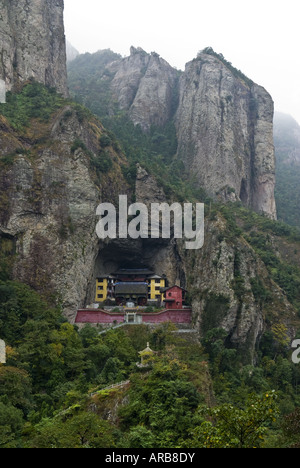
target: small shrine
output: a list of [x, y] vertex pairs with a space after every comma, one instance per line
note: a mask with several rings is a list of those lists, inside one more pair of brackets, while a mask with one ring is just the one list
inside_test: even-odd
[[150, 361], [149, 363], [150, 358], [154, 356], [157, 353], [151, 349], [150, 346], [149, 342], [148, 341], [147, 346], [143, 351], [139, 352], [139, 354], [141, 358], [141, 363], [137, 363], [137, 367], [142, 368], [146, 368], [150, 367]]
[[6, 364], [6, 346], [4, 341], [0, 339], [0, 364]]

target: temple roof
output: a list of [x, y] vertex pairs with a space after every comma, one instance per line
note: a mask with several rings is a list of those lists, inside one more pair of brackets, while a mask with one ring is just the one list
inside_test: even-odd
[[142, 350], [144, 351], [139, 352], [140, 355], [142, 355], [150, 353], [155, 353], [150, 347], [150, 345], [148, 341], [146, 349]]
[[169, 287], [161, 288], [160, 289], [161, 292], [165, 292], [173, 289], [178, 288], [185, 292], [188, 292], [185, 289], [179, 286], [176, 285], [174, 286]]
[[148, 294], [148, 284], [146, 283], [134, 282], [126, 282], [122, 283], [117, 283], [115, 286], [115, 294], [118, 295], [130, 294], [143, 295], [147, 296]]
[[139, 269], [133, 268], [135, 269], [120, 269], [116, 272], [115, 272], [111, 274], [115, 276], [126, 275], [130, 275], [128, 276], [135, 275], [144, 275], [149, 276], [154, 274], [154, 272], [148, 269], [142, 268], [143, 269]]

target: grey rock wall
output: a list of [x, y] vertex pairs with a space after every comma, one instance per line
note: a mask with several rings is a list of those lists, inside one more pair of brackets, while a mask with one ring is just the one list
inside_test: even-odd
[[141, 49], [132, 47], [130, 56], [111, 66], [113, 70], [115, 66], [116, 73], [111, 85], [112, 89], [121, 109], [128, 111], [130, 117], [134, 124], [139, 125], [145, 131], [150, 131], [151, 125], [164, 126], [172, 117], [172, 109], [173, 94], [177, 78], [177, 72], [166, 61], [159, 57], [157, 53], [148, 54]]
[[216, 56], [203, 52], [194, 60], [188, 63], [184, 73], [178, 72], [155, 53], [148, 54], [141, 49], [132, 47], [130, 56], [112, 63], [108, 67], [113, 76], [111, 83], [111, 90], [120, 109], [127, 111], [129, 117], [135, 125], [140, 125], [145, 132], [149, 132], [151, 125], [162, 127], [174, 119], [177, 131], [178, 145], [177, 155], [184, 163], [188, 174], [200, 186], [205, 189], [209, 196], [226, 201], [239, 201], [258, 212], [262, 212], [275, 220], [277, 216], [274, 192], [275, 182], [275, 156], [273, 138], [273, 124], [274, 106], [272, 98], [267, 91], [250, 80]]
[[55, 88], [65, 96], [68, 94], [67, 85], [66, 58], [66, 47], [64, 30], [63, 15], [64, 4], [63, 0], [0, 0], [0, 78], [5, 81], [7, 90], [16, 89], [19, 84], [30, 78], [34, 79], [44, 84]]
[[187, 170], [212, 197], [217, 196], [223, 200], [241, 200], [246, 205], [259, 212], [264, 212], [272, 218], [276, 218], [276, 210], [274, 194], [275, 178], [275, 160], [273, 140], [273, 102], [271, 96], [260, 86], [246, 83], [242, 78], [236, 77], [228, 67], [216, 57], [203, 53], [198, 58], [187, 64], [185, 72], [181, 79], [179, 105], [176, 116], [176, 124], [179, 144], [178, 155], [184, 162]]

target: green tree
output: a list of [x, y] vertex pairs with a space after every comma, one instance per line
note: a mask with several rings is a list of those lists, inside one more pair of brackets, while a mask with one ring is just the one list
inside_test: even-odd
[[188, 379], [186, 374], [187, 368], [175, 357], [173, 352], [169, 352], [168, 355], [161, 355], [153, 359], [153, 367], [146, 377], [138, 374], [131, 377], [131, 388], [129, 394], [129, 404], [120, 409], [121, 424], [123, 429], [130, 432], [131, 428], [142, 426], [152, 433], [155, 438], [155, 447], [168, 448], [176, 447], [180, 439], [186, 437], [191, 427], [194, 415], [199, 403], [199, 394], [196, 388]]
[[32, 406], [31, 385], [31, 380], [29, 375], [26, 371], [14, 367], [6, 366], [0, 366], [0, 398], [6, 397], [10, 403], [15, 407], [24, 411], [24, 413], [28, 413]]
[[272, 391], [260, 397], [256, 395], [250, 395], [244, 408], [239, 408], [229, 404], [225, 404], [204, 412], [211, 418], [213, 422], [206, 420], [193, 431], [193, 439], [188, 442], [192, 447], [209, 448], [256, 448], [262, 445], [268, 426], [276, 421], [279, 413], [276, 401], [277, 397], [276, 392]]
[[29, 435], [26, 445], [32, 448], [58, 448], [62, 449], [73, 448], [113, 448], [115, 445], [112, 433], [112, 428], [109, 423], [103, 420], [95, 414], [87, 412], [82, 412], [65, 418], [59, 417], [52, 419], [46, 419], [34, 427]]
[[153, 448], [155, 445], [155, 438], [152, 431], [141, 425], [131, 428], [129, 432], [125, 437], [122, 443], [126, 448]]
[[0, 448], [16, 448], [18, 444], [18, 439], [20, 438], [22, 430], [24, 423], [22, 411], [19, 410], [9, 403], [0, 401]]

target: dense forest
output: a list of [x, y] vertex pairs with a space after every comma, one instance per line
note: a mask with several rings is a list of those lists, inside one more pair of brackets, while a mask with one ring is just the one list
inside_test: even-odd
[[[170, 323], [151, 328], [142, 325], [103, 332], [102, 328], [87, 326], [80, 328], [70, 324], [64, 317], [58, 301], [43, 297], [28, 286], [17, 281], [13, 278], [14, 249], [10, 238], [2, 234], [0, 253], [0, 336], [7, 344], [7, 364], [0, 366], [0, 448], [207, 448], [300, 447], [299, 414], [300, 398], [299, 393], [300, 367], [292, 362], [290, 345], [284, 327], [270, 326], [260, 342], [255, 365], [243, 365], [243, 358], [234, 347], [228, 345], [225, 330], [208, 325], [199, 341], [196, 334], [182, 334]], [[171, 158], [176, 139], [172, 125], [163, 130], [153, 129], [148, 136], [132, 125], [123, 114], [117, 120], [123, 124], [116, 126], [116, 116], [111, 120], [107, 134], [102, 142], [103, 149], [108, 144], [121, 145], [130, 163], [123, 169], [129, 182], [134, 182], [136, 162], [142, 162], [162, 183], [167, 194], [180, 200], [189, 199], [207, 201], [207, 215], [212, 218], [217, 214], [222, 217], [227, 227], [225, 235], [230, 239], [241, 236], [248, 242], [267, 267], [272, 278], [285, 292], [290, 302], [300, 314], [300, 268], [297, 254], [300, 240], [298, 231], [288, 225], [271, 221], [237, 204], [223, 206], [208, 199], [203, 192], [187, 182], [177, 162]], [[63, 104], [63, 100], [52, 90], [31, 82], [18, 94], [8, 94], [8, 105], [0, 107], [1, 114], [18, 130], [30, 125], [31, 119], [45, 120]], [[259, 279], [253, 281], [252, 288], [257, 301], [263, 305], [270, 301], [270, 292]], [[281, 241], [293, 246], [294, 260], [280, 258], [277, 249]], [[142, 370], [137, 364], [147, 341], [154, 352]], [[243, 279], [236, 277], [236, 294], [243, 296]], [[1, 157], [0, 165], [11, 165], [15, 155]], [[77, 112], [88, 113], [85, 109], [77, 105]], [[219, 298], [214, 307], [222, 307]]]
[[[224, 333], [221, 329], [211, 329], [201, 344], [182, 338], [170, 323], [151, 330], [145, 326], [130, 327], [120, 330], [111, 330], [99, 336], [99, 330], [86, 325], [80, 331], [65, 321], [59, 310], [50, 309], [37, 294], [26, 286], [9, 280], [2, 259], [1, 285], [1, 334], [9, 345], [7, 349], [8, 358], [7, 365], [0, 367], [0, 400], [1, 447], [60, 448], [152, 448], [202, 448], [245, 448], [249, 447], [298, 446], [300, 437], [297, 425], [299, 399], [297, 389], [300, 376], [298, 367], [292, 364], [279, 337], [280, 329], [269, 336], [262, 349], [259, 366], [241, 367], [238, 356], [233, 349], [226, 349]], [[147, 340], [156, 353], [148, 358], [148, 367], [140, 370], [136, 365]], [[127, 381], [124, 387], [107, 388], [110, 384]]]
[[[261, 351], [259, 366], [242, 367], [235, 350], [226, 348], [222, 329], [211, 329], [201, 344], [178, 335], [172, 324], [164, 324], [152, 330], [145, 326], [129, 327], [99, 335], [99, 330], [86, 325], [80, 331], [65, 321], [59, 310], [50, 309], [37, 294], [26, 286], [9, 280], [2, 269], [1, 279], [1, 334], [7, 342], [8, 365], [0, 367], [0, 448], [109, 448], [205, 448], [291, 447], [300, 444], [300, 435], [297, 423], [299, 402], [298, 389], [300, 375], [298, 366], [292, 363], [280, 338], [280, 329], [267, 337]], [[147, 340], [156, 353], [148, 358], [148, 366], [141, 370], [136, 365], [139, 361], [139, 351], [143, 350]], [[125, 386], [106, 388], [112, 384], [126, 381]]]

